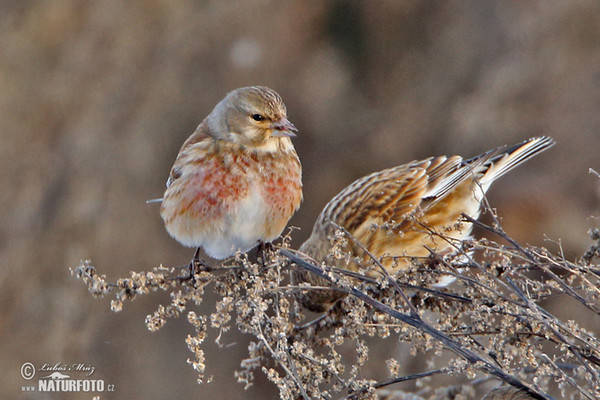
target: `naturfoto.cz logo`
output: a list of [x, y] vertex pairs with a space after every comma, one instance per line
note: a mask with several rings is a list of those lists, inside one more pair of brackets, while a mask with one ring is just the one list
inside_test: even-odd
[[[26, 362], [21, 367], [21, 375], [23, 379], [30, 381], [38, 374], [37, 385], [34, 385], [22, 386], [22, 391], [33, 392], [103, 392], [105, 391], [110, 392], [114, 391], [114, 385], [105, 383], [103, 379], [84, 379], [90, 377], [96, 370], [94, 366], [82, 363], [77, 363], [69, 364], [60, 362], [55, 364], [43, 363], [37, 368], [32, 362]], [[83, 379], [77, 379], [71, 375], [80, 375]]]

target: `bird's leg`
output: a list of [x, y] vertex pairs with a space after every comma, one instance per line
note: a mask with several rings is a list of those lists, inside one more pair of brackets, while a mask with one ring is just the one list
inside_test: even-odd
[[260, 257], [262, 261], [263, 267], [266, 267], [267, 260], [266, 257], [266, 253], [267, 251], [271, 251], [275, 250], [271, 242], [267, 242], [259, 241], [259, 243], [257, 251], [257, 258]]
[[210, 271], [210, 268], [204, 260], [200, 260], [199, 255], [201, 247], [197, 247], [195, 251], [194, 255], [189, 265], [189, 277], [192, 278], [198, 273], [201, 271]]

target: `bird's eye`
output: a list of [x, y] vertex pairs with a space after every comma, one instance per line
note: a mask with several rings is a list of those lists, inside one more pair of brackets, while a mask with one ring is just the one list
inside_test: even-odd
[[265, 120], [265, 117], [263, 115], [259, 114], [254, 114], [251, 116], [253, 120], [257, 121], [261, 121]]

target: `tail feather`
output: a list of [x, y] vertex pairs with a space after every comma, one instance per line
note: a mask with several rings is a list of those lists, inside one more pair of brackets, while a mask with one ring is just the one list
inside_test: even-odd
[[[549, 137], [542, 136], [531, 138], [513, 146], [502, 146], [456, 164], [448, 162], [443, 165], [446, 169], [434, 168], [430, 177], [430, 186], [423, 199], [439, 200], [449, 193], [465, 180], [474, 175], [483, 191], [485, 193], [493, 181], [497, 179], [518, 165], [554, 145], [555, 141]], [[438, 169], [446, 174], [437, 182], [431, 183], [440, 177], [434, 175]]]
[[476, 161], [483, 157], [487, 159], [482, 163], [485, 168], [482, 172], [482, 176], [479, 182], [485, 187], [512, 169], [529, 159], [553, 146], [556, 142], [550, 137], [543, 136], [531, 138], [509, 148], [501, 147], [493, 150], [473, 159], [467, 161], [468, 163]]

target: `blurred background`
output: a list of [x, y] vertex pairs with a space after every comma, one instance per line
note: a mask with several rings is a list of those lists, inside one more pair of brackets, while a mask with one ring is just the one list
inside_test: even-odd
[[[181, 144], [226, 93], [239, 86], [266, 85], [279, 92], [287, 105], [289, 118], [301, 131], [294, 142], [303, 164], [304, 202], [290, 224], [301, 228], [293, 234], [295, 247], [308, 237], [312, 224], [327, 201], [356, 178], [381, 169], [431, 155], [450, 154], [472, 156], [491, 148], [541, 134], [556, 138], [558, 145], [501, 179], [488, 196], [502, 218], [505, 230], [521, 242], [547, 246], [556, 251], [560, 240], [568, 259], [579, 257], [590, 243], [586, 230], [599, 224], [600, 180], [588, 172], [589, 167], [600, 171], [600, 3], [594, 0], [573, 2], [509, 1], [357, 1], [103, 0], [0, 1], [0, 184], [0, 204], [0, 386], [8, 399], [92, 398], [89, 393], [50, 395], [20, 392], [26, 382], [19, 373], [22, 363], [84, 363], [96, 367], [93, 377], [115, 385], [116, 392], [101, 397], [139, 399], [192, 398], [258, 399], [278, 397], [275, 389], [261, 377], [247, 392], [232, 376], [247, 351], [247, 338], [230, 334], [221, 340], [230, 346], [220, 349], [214, 342], [217, 333], [210, 331], [205, 346], [211, 384], [196, 385], [184, 339], [192, 329], [183, 319], [171, 321], [157, 333], [147, 332], [143, 318], [168, 297], [163, 293], [142, 297], [118, 314], [110, 312], [108, 299], [95, 300], [67, 270], [87, 258], [112, 280], [159, 264], [178, 265], [188, 262], [193, 252], [172, 240], [165, 231], [156, 205], [144, 201], [162, 196], [167, 175]], [[209, 298], [201, 310], [211, 310]]]

